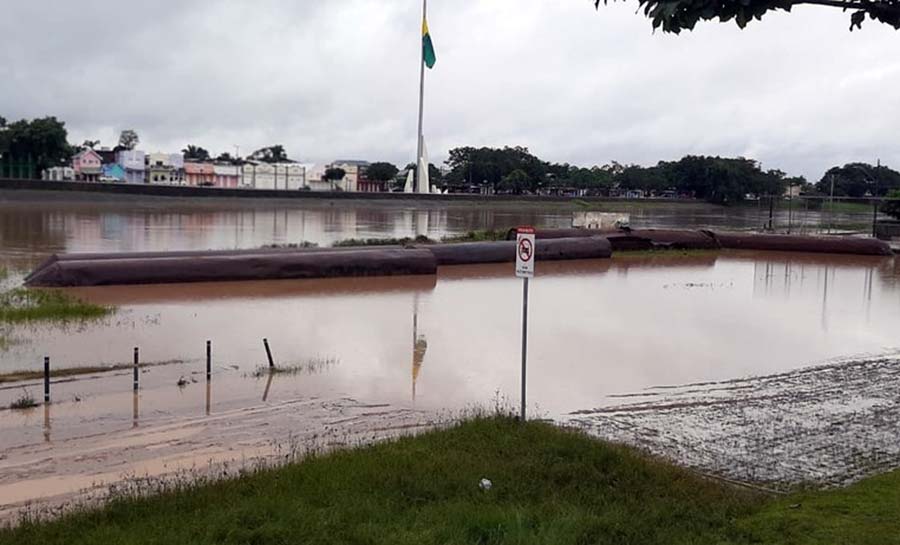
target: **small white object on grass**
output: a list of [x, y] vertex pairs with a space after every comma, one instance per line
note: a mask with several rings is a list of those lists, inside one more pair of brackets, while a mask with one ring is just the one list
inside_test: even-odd
[[489, 479], [483, 478], [480, 481], [479, 486], [482, 490], [489, 491], [492, 487], [492, 483]]

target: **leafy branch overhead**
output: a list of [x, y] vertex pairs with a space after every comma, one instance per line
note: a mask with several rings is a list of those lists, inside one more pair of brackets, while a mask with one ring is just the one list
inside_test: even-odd
[[[697, 22], [718, 19], [723, 23], [733, 19], [741, 29], [754, 19], [759, 20], [769, 11], [782, 10], [790, 12], [793, 6], [805, 4], [832, 7], [851, 12], [850, 30], [860, 28], [867, 15], [870, 19], [889, 25], [895, 29], [900, 29], [900, 0], [638, 0], [645, 16], [651, 19], [653, 28], [661, 28], [665, 32], [678, 34], [683, 30], [692, 30]], [[594, 0], [595, 6], [598, 10], [601, 3], [608, 4], [610, 0]]]

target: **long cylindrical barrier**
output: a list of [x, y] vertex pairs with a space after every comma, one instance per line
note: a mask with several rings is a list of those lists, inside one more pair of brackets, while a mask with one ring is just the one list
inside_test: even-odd
[[[483, 242], [425, 245], [415, 245], [416, 248], [425, 249], [433, 253], [439, 265], [456, 265], [513, 262], [516, 258], [515, 251], [516, 245], [515, 241], [490, 241]], [[546, 260], [593, 259], [610, 258], [612, 251], [609, 241], [601, 237], [585, 237], [581, 238], [537, 240], [535, 257], [537, 261]]]
[[713, 234], [723, 248], [771, 251], [782, 251], [841, 254], [884, 256], [892, 255], [890, 245], [886, 242], [871, 238], [851, 237], [842, 236], [838, 237], [824, 237], [739, 233], [715, 232]]
[[29, 279], [29, 285], [54, 287], [75, 286], [88, 286], [254, 280], [435, 274], [437, 265], [433, 253], [424, 250], [391, 248], [383, 249], [359, 249], [351, 251], [331, 250], [291, 252], [265, 252], [257, 250], [229, 255], [190, 255], [138, 258], [124, 256], [114, 259], [57, 260], [42, 268]]

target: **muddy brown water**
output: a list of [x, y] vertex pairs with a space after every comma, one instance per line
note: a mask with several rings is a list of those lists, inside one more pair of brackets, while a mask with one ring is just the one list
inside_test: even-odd
[[[72, 289], [85, 300], [118, 306], [118, 313], [98, 323], [4, 327], [0, 372], [39, 368], [46, 354], [57, 368], [129, 363], [137, 345], [144, 363], [139, 396], [133, 396], [129, 370], [54, 381], [52, 407], [0, 413], [0, 518], [9, 517], [30, 501], [57, 501], [131, 475], [157, 475], [274, 455], [293, 444], [338, 446], [427, 428], [473, 406], [515, 405], [518, 401], [521, 286], [509, 264], [442, 268], [436, 277], [367, 278]], [[611, 260], [541, 263], [531, 291], [528, 403], [532, 414], [583, 424], [597, 435], [635, 442], [678, 460], [680, 451], [645, 439], [657, 427], [688, 430], [710, 421], [665, 413], [637, 424], [633, 416], [610, 423], [607, 410], [629, 403], [626, 396], [668, 387], [792, 373], [835, 359], [895, 353], [900, 345], [900, 259], [751, 252], [724, 252], [689, 255], [619, 256]], [[568, 225], [571, 210], [521, 211], [514, 208], [362, 209], [196, 209], [170, 210], [154, 202], [123, 213], [108, 203], [26, 203], [16, 207], [0, 203], [0, 257], [18, 274], [55, 251], [191, 249], [245, 247], [304, 239], [326, 243], [341, 238], [409, 235], [425, 224], [431, 236], [527, 223], [550, 227]], [[0, 406], [7, 405], [27, 391], [40, 400], [40, 382], [0, 386]], [[267, 362], [261, 339], [268, 337], [276, 364], [297, 369], [293, 374], [253, 376]], [[213, 379], [207, 389], [204, 370], [205, 340], [213, 342]], [[729, 458], [692, 453], [681, 461]], [[647, 433], [618, 433], [622, 426], [639, 426]]]

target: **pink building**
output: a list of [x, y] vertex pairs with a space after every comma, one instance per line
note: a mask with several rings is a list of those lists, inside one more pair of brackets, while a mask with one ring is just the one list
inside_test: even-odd
[[230, 188], [237, 188], [239, 184], [241, 169], [237, 166], [229, 164], [216, 164], [214, 167], [215, 178], [214, 183], [215, 187]]
[[75, 179], [81, 181], [90, 181], [94, 182], [98, 181], [102, 173], [102, 160], [99, 154], [90, 149], [84, 149], [74, 156], [72, 160], [72, 167], [75, 173]]
[[214, 165], [210, 163], [190, 162], [185, 162], [184, 167], [186, 185], [193, 186], [211, 186], [215, 185], [215, 170]]

